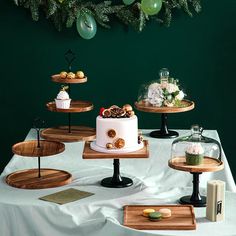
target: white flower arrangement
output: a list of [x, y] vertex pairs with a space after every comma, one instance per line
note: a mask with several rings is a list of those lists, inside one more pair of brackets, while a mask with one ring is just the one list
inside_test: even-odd
[[184, 99], [185, 95], [183, 91], [181, 90], [177, 84], [178, 81], [173, 79], [174, 78], [169, 78], [168, 81], [164, 81], [151, 83], [148, 88], [147, 101], [154, 106], [160, 107], [164, 106], [171, 107], [175, 106], [177, 107], [181, 105], [181, 101]]

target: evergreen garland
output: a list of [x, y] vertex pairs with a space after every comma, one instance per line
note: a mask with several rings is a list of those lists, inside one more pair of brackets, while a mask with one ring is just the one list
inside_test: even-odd
[[193, 12], [199, 13], [201, 10], [201, 5], [200, 0], [163, 0], [162, 9], [157, 15], [151, 16], [146, 15], [142, 10], [140, 1], [136, 1], [130, 5], [126, 5], [122, 2], [119, 4], [113, 4], [112, 1], [102, 1], [97, 3], [97, 1], [75, 0], [13, 0], [17, 6], [21, 6], [30, 10], [31, 11], [32, 19], [37, 22], [41, 13], [44, 12], [46, 18], [52, 21], [57, 29], [57, 30], [61, 31], [64, 26], [68, 28], [72, 27], [76, 20], [78, 15], [82, 12], [86, 12], [92, 15], [95, 19], [97, 23], [106, 28], [110, 28], [110, 23], [111, 17], [115, 17], [123, 23], [123, 24], [133, 26], [136, 30], [141, 32], [145, 26], [148, 21], [153, 19], [168, 27], [173, 19], [173, 11], [176, 9], [181, 10], [188, 14], [191, 18], [193, 16]]

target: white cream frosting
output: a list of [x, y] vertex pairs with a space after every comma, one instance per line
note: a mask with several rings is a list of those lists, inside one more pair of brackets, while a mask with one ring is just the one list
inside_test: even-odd
[[59, 100], [63, 100], [70, 99], [69, 96], [69, 94], [65, 91], [60, 91], [57, 96], [58, 101]]

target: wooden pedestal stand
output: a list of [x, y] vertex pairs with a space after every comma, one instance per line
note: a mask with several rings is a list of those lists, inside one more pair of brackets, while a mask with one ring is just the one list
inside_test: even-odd
[[[55, 102], [50, 102], [46, 104], [47, 109], [53, 112], [68, 113], [68, 126], [62, 126], [44, 129], [41, 133], [41, 137], [47, 140], [66, 142], [88, 141], [95, 139], [96, 130], [93, 128], [82, 126], [71, 126], [71, 119], [72, 113], [76, 113], [92, 111], [93, 107], [93, 103], [86, 101], [80, 101], [74, 100], [76, 101], [71, 101], [70, 109], [60, 109], [56, 108]], [[70, 95], [71, 84], [79, 84], [87, 82], [87, 77], [82, 78], [68, 79], [64, 79], [60, 78], [60, 75], [53, 75], [51, 78], [53, 82], [67, 84], [69, 88], [68, 92]], [[75, 60], [75, 56], [70, 49], [65, 55], [66, 60], [68, 63], [68, 71], [71, 71], [71, 63]]]
[[182, 103], [182, 107], [156, 107], [144, 101], [135, 102], [135, 106], [137, 110], [145, 112], [154, 113], [161, 113], [161, 126], [160, 130], [152, 131], [150, 134], [151, 137], [158, 138], [171, 138], [178, 137], [179, 134], [175, 131], [172, 131], [168, 129], [167, 122], [167, 114], [170, 113], [177, 113], [189, 111], [193, 109], [194, 109], [195, 105], [194, 102], [186, 100], [183, 100]]
[[112, 153], [103, 153], [95, 151], [90, 148], [90, 142], [86, 142], [84, 147], [83, 154], [83, 159], [114, 159], [113, 163], [114, 167], [113, 177], [109, 177], [102, 180], [101, 183], [102, 186], [112, 188], [122, 188], [131, 186], [133, 183], [132, 179], [125, 177], [121, 177], [120, 174], [120, 164], [119, 159], [122, 158], [148, 158], [149, 156], [148, 141], [144, 140], [144, 147], [141, 149], [135, 152], [125, 153], [116, 154]]
[[13, 153], [21, 156], [28, 157], [38, 157], [38, 169], [30, 169], [18, 171], [8, 175], [6, 178], [6, 182], [11, 186], [18, 188], [27, 189], [40, 189], [56, 187], [62, 186], [70, 183], [72, 179], [71, 174], [65, 171], [61, 170], [41, 168], [41, 157], [45, 157], [47, 156], [59, 154], [65, 150], [65, 144], [53, 141], [39, 140], [34, 140], [26, 141], [15, 144], [12, 148]]
[[200, 195], [199, 190], [199, 175], [203, 173], [204, 172], [213, 172], [223, 170], [224, 166], [223, 162], [217, 159], [205, 156], [202, 164], [194, 166], [195, 165], [187, 165], [186, 162], [186, 158], [184, 157], [176, 157], [170, 160], [169, 160], [168, 164], [171, 168], [182, 171], [190, 172], [193, 176], [193, 191], [191, 196], [185, 196], [180, 198], [180, 203], [183, 204], [190, 204], [196, 207], [205, 207], [206, 205], [206, 197]]

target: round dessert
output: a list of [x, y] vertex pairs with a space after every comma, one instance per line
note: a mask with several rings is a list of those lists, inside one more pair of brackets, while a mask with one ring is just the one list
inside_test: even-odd
[[160, 212], [157, 211], [149, 213], [148, 218], [150, 219], [148, 220], [154, 221], [158, 221], [162, 219], [162, 214]]
[[99, 152], [110, 153], [126, 153], [136, 151], [143, 148], [143, 143], [142, 139], [138, 134], [138, 119], [130, 105], [127, 104], [121, 108], [115, 105], [108, 108], [101, 108], [100, 114], [96, 119], [96, 141], [92, 142], [90, 146], [94, 150]]
[[171, 210], [168, 208], [162, 208], [158, 210], [161, 214], [163, 218], [167, 218], [171, 217]]
[[67, 75], [67, 79], [75, 79], [75, 74], [73, 72], [69, 72]]
[[67, 76], [67, 72], [63, 71], [60, 73], [60, 78], [65, 79]]
[[68, 87], [63, 86], [61, 90], [58, 94], [56, 100], [55, 98], [56, 107], [59, 109], [68, 109], [70, 108], [71, 98], [70, 100], [69, 95], [66, 91], [66, 90]]
[[83, 79], [85, 76], [83, 71], [77, 71], [76, 73], [76, 77], [79, 79]]
[[153, 209], [151, 209], [147, 208], [149, 209], [144, 209], [142, 215], [146, 217], [149, 217], [149, 214], [155, 212], [155, 210]]
[[204, 157], [204, 150], [200, 143], [193, 143], [189, 146], [188, 146], [185, 152], [186, 159], [186, 163], [189, 165], [198, 165], [202, 164]]

